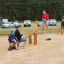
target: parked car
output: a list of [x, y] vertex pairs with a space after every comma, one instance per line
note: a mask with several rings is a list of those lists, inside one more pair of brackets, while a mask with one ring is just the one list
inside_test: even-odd
[[4, 23], [8, 22], [8, 21], [7, 17], [6, 19], [2, 19], [3, 24]]
[[14, 27], [18, 26], [21, 27], [21, 23], [17, 22], [6, 22], [0, 26], [3, 28]]
[[15, 28], [17, 26], [21, 27], [21, 23], [17, 22], [14, 22]]
[[24, 20], [24, 27], [25, 27], [29, 26], [30, 28], [31, 24], [31, 20]]
[[[54, 19], [49, 19], [48, 21], [48, 25], [51, 26], [56, 26], [56, 20]], [[38, 26], [40, 26], [45, 22], [43, 21], [39, 21], [38, 24]]]
[[13, 22], [8, 22], [1, 25], [2, 28], [14, 27], [15, 26]]
[[38, 26], [41, 26], [43, 23], [43, 21], [38, 21]]
[[50, 19], [49, 21], [49, 25], [52, 26], [56, 26], [56, 19]]

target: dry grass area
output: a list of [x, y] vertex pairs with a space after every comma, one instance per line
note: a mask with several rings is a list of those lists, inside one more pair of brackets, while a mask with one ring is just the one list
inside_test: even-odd
[[[8, 49], [7, 51], [8, 45], [7, 36], [0, 36], [0, 64], [64, 64], [64, 35], [50, 34], [43, 34], [45, 35], [41, 34], [43, 35], [38, 35], [38, 43], [35, 47], [32, 43], [31, 45], [27, 44], [26, 45], [24, 49], [23, 50], [20, 46], [19, 50], [8, 51]], [[46, 37], [47, 39], [48, 37], [52, 39], [50, 41], [46, 41]]]

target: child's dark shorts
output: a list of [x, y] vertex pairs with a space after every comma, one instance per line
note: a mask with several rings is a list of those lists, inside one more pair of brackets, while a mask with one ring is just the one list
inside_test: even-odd
[[14, 43], [15, 45], [15, 41], [9, 40], [8, 39], [9, 43]]

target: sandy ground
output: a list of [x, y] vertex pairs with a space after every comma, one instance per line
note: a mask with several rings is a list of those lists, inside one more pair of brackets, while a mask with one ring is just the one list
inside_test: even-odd
[[[42, 35], [38, 35], [38, 43], [35, 47], [32, 43], [31, 45], [27, 44], [26, 45], [24, 49], [23, 50], [20, 46], [19, 50], [8, 51], [7, 49], [8, 47], [8, 43], [7, 38], [9, 37], [5, 36], [0, 36], [0, 64], [64, 64], [64, 35], [50, 34], [46, 34]], [[47, 41], [46, 42], [46, 37], [47, 39], [48, 37], [52, 39], [53, 40]]]

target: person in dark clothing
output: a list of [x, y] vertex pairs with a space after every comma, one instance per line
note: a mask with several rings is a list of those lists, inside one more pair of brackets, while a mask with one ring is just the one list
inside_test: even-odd
[[11, 31], [11, 32], [8, 37], [9, 45], [8, 51], [9, 50], [11, 50], [16, 49], [15, 44], [16, 40], [15, 39], [14, 31]]
[[22, 47], [24, 47], [24, 43], [27, 41], [26, 38], [21, 37], [24, 35], [20, 33], [19, 28], [20, 27], [16, 27], [15, 33], [15, 37], [17, 42], [17, 50], [19, 46], [20, 41], [21, 43], [22, 41]]
[[15, 33], [15, 37], [16, 37], [19, 42], [20, 40], [22, 35], [20, 33], [18, 29], [16, 29]]
[[64, 15], [62, 18], [61, 25], [61, 29], [64, 29]]

